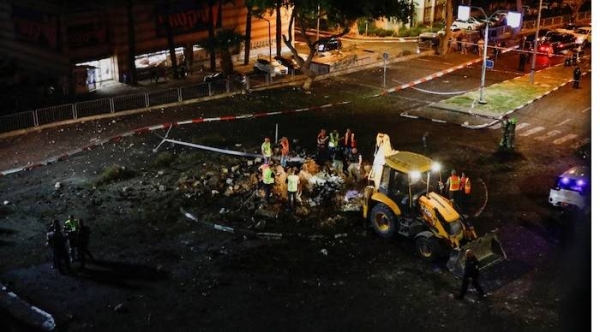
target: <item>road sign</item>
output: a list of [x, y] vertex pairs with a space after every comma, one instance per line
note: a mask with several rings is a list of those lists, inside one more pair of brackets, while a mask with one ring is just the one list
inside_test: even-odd
[[487, 59], [486, 62], [486, 68], [489, 69], [493, 69], [494, 67], [494, 61], [492, 60]]
[[383, 54], [383, 59], [386, 60], [389, 58], [389, 53], [385, 52]]

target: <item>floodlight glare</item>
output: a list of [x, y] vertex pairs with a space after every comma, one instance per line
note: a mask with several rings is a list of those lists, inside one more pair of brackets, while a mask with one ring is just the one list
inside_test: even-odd
[[431, 166], [431, 170], [434, 172], [439, 172], [441, 169], [441, 164], [437, 162], [433, 162]]
[[458, 6], [458, 14], [457, 16], [459, 20], [467, 21], [469, 19], [470, 15], [470, 9], [472, 9], [468, 6]]

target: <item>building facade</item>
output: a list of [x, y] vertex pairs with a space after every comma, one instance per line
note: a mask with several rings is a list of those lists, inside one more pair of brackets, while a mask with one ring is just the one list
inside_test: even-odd
[[[202, 40], [207, 38], [210, 25], [216, 30], [229, 29], [239, 34], [246, 34], [247, 9], [243, 0], [228, 0], [216, 1], [212, 7], [195, 0], [163, 1], [131, 1], [132, 5], [129, 9], [125, 0], [120, 4], [101, 5], [101, 0], [94, 4], [86, 3], [77, 7], [63, 5], [67, 1], [51, 0], [0, 0], [0, 57], [13, 61], [21, 71], [29, 75], [45, 75], [58, 84], [68, 84], [73, 92], [89, 91], [106, 81], [126, 80], [129, 70], [129, 53], [134, 52], [137, 72], [143, 73], [154, 67], [159, 69], [172, 66], [169, 55], [168, 30], [172, 32], [179, 66], [186, 66], [187, 71], [206, 64], [208, 53], [197, 45]], [[267, 53], [275, 44], [275, 17], [265, 13], [264, 18], [252, 17], [250, 58]], [[286, 32], [290, 19], [291, 10], [282, 9], [282, 31]], [[233, 61], [244, 60], [243, 44], [233, 50]]]

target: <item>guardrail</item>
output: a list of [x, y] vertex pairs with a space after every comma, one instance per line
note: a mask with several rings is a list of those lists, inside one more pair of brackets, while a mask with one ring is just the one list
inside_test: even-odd
[[161, 90], [149, 91], [142, 93], [122, 95], [108, 98], [85, 101], [42, 108], [35, 110], [0, 116], [0, 133], [4, 133], [42, 126], [53, 123], [133, 110], [150, 108], [162, 105], [172, 104], [201, 98], [240, 93], [244, 90], [263, 87], [269, 85], [287, 83], [295, 77], [291, 75], [280, 78], [270, 78], [267, 74], [259, 74], [248, 75], [246, 85], [229, 78], [206, 83], [200, 83]]

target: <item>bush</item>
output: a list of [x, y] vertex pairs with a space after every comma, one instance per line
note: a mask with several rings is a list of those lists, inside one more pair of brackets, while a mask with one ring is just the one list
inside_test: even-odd
[[99, 174], [93, 182], [94, 185], [97, 186], [110, 183], [119, 181], [129, 179], [135, 176], [135, 172], [124, 167], [116, 165], [114, 165], [106, 168]]
[[165, 151], [166, 152], [161, 152], [153, 162], [154, 167], [166, 167], [170, 165], [176, 158], [176, 157], [173, 153]]

